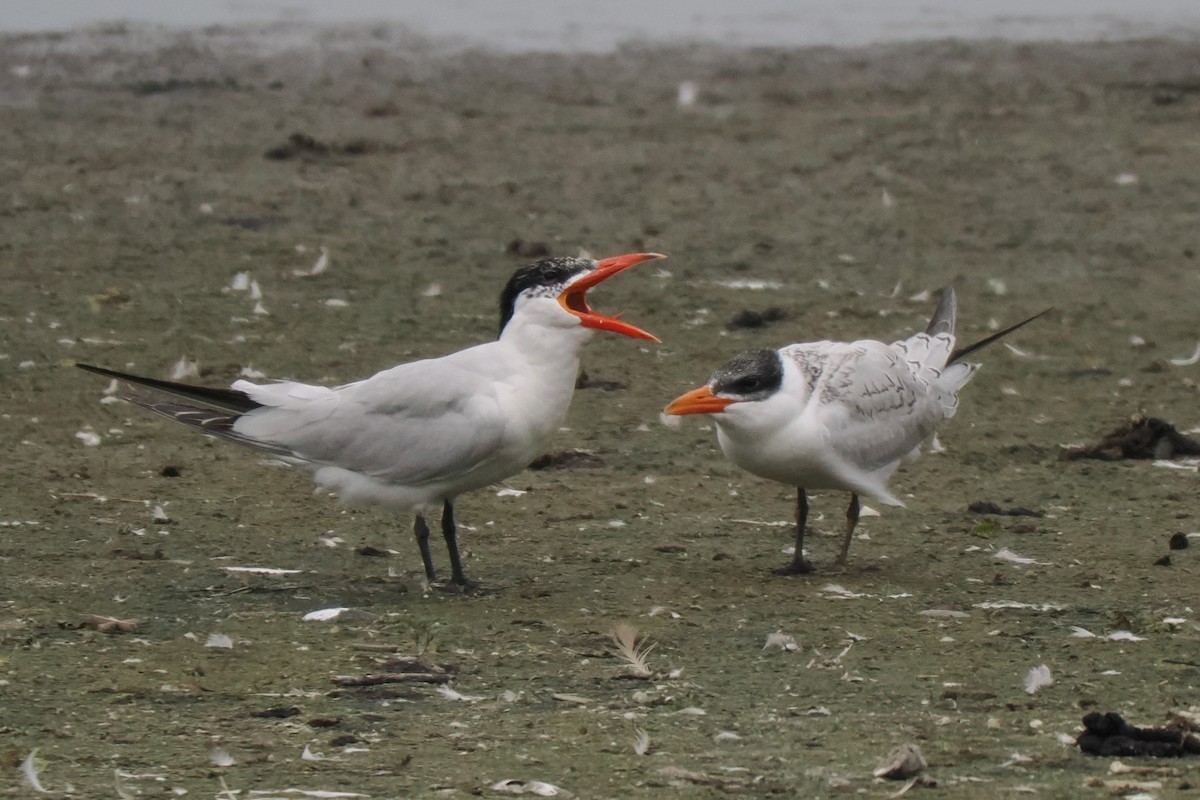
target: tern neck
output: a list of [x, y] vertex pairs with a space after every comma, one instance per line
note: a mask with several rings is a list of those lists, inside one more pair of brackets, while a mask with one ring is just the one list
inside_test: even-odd
[[582, 348], [591, 337], [593, 332], [581, 326], [570, 327], [544, 324], [538, 321], [517, 316], [511, 319], [500, 334], [499, 341], [519, 353], [532, 364], [543, 364], [557, 368], [569, 368], [571, 364], [577, 366]]

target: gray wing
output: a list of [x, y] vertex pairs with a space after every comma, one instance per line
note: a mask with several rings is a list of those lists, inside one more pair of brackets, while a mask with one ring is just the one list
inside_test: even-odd
[[295, 457], [315, 464], [339, 466], [390, 483], [415, 486], [436, 482], [471, 469], [492, 454], [504, 437], [505, 420], [492, 384], [476, 374], [434, 359], [406, 364], [381, 373], [365, 381], [332, 389], [285, 383], [258, 387], [234, 384], [264, 406], [240, 417], [235, 430], [241, 435], [288, 450]]
[[910, 452], [935, 430], [938, 423], [952, 412], [955, 397], [945, 392], [932, 380], [910, 362], [903, 351], [880, 342], [866, 340], [852, 343], [821, 342], [784, 348], [781, 352], [795, 360], [809, 386], [807, 413], [811, 413], [828, 432], [828, 442], [839, 459], [852, 468], [869, 472], [892, 464]]

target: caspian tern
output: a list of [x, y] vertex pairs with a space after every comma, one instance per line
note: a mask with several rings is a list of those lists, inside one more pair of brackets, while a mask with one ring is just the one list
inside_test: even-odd
[[240, 379], [226, 389], [190, 385], [134, 375], [85, 364], [76, 366], [124, 383], [123, 399], [204, 433], [270, 452], [284, 461], [310, 470], [317, 484], [353, 504], [375, 504], [415, 514], [414, 530], [429, 583], [435, 581], [426, 516], [440, 505], [442, 532], [449, 552], [453, 585], [467, 585], [458, 547], [453, 507], [456, 496], [518, 474], [538, 455], [565, 418], [576, 384], [581, 348], [597, 329], [655, 342], [659, 339], [632, 325], [591, 310], [585, 298], [587, 290], [635, 264], [666, 256], [639, 252], [596, 261], [580, 258], [549, 258], [516, 271], [500, 299], [500, 331], [498, 339], [441, 357], [402, 364], [357, 382], [331, 388], [288, 381], [259, 385]]
[[797, 487], [796, 535], [795, 554], [790, 564], [776, 571], [782, 574], [809, 573], [813, 568], [803, 553], [808, 510], [806, 489], [837, 489], [851, 492], [842, 547], [836, 564], [844, 567], [860, 510], [860, 494], [892, 506], [904, 505], [887, 487], [889, 478], [903, 459], [917, 455], [920, 445], [942, 421], [955, 415], [959, 392], [979, 366], [961, 359], [1042, 315], [1045, 311], [955, 351], [956, 296], [947, 286], [926, 331], [890, 344], [868, 339], [849, 343], [825, 341], [789, 345], [777, 350], [753, 350], [738, 355], [713, 373], [708, 383], [673, 400], [664, 411], [669, 415], [711, 414], [717, 427], [719, 444], [725, 455], [741, 468], [761, 477]]

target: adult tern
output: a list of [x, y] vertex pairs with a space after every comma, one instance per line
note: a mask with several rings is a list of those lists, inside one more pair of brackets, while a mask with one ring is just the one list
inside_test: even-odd
[[428, 582], [436, 581], [426, 517], [440, 505], [442, 533], [449, 553], [453, 585], [468, 585], [457, 543], [454, 503], [458, 495], [503, 480], [523, 470], [542, 450], [565, 419], [577, 379], [581, 349], [597, 330], [657, 342], [658, 338], [615, 317], [598, 314], [587, 304], [586, 291], [633, 265], [665, 256], [653, 253], [634, 253], [596, 261], [585, 258], [549, 258], [518, 270], [503, 289], [498, 339], [444, 356], [402, 364], [356, 382], [332, 388], [289, 381], [260, 384], [238, 379], [229, 389], [189, 385], [78, 363], [79, 368], [121, 381], [124, 399], [196, 430], [270, 453], [286, 462], [310, 470], [316, 483], [351, 504], [376, 504], [415, 515], [414, 529]]

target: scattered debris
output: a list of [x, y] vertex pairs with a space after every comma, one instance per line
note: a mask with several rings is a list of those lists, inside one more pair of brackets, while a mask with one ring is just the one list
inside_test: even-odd
[[319, 249], [319, 256], [310, 268], [306, 269], [293, 269], [292, 274], [298, 277], [311, 277], [322, 274], [328, 269], [329, 263], [329, 257], [327, 248], [322, 245]]
[[1015, 609], [1027, 609], [1042, 612], [1062, 611], [1068, 608], [1063, 604], [1049, 603], [1033, 604], [1020, 601], [1006, 600], [998, 600], [996, 601], [986, 601], [972, 605], [973, 607], [988, 610]]
[[834, 598], [856, 599], [866, 596], [864, 593], [856, 593], [838, 584], [829, 584], [821, 588], [822, 592]]
[[784, 288], [782, 282], [774, 280], [746, 278], [739, 278], [714, 281], [714, 284], [721, 287], [734, 290], [746, 290], [755, 291], [776, 290]]
[[332, 143], [321, 141], [308, 134], [298, 132], [290, 135], [285, 143], [270, 149], [263, 155], [269, 160], [287, 160], [300, 157], [311, 159], [339, 156], [359, 156], [382, 152], [394, 152], [396, 148], [362, 139], [351, 140], [344, 143]]
[[68, 630], [91, 629], [104, 633], [112, 634], [130, 632], [136, 629], [141, 620], [137, 619], [128, 619], [124, 620], [102, 615], [88, 615], [80, 622], [75, 624], [65, 623], [59, 623], [60, 628]]
[[763, 650], [779, 649], [778, 650], [793, 652], [799, 649], [794, 637], [781, 631], [777, 631], [768, 635]]
[[993, 557], [998, 560], [1002, 560], [1021, 565], [1050, 565], [1050, 562], [1039, 562], [1032, 558], [1022, 556], [1006, 547], [996, 552]]
[[562, 693], [560, 692], [551, 694], [551, 699], [561, 702], [571, 703], [578, 705], [587, 705], [592, 702], [590, 699], [581, 695], [570, 693]]
[[324, 753], [311, 750], [310, 744], [306, 744], [301, 755], [301, 759], [305, 761], [341, 761], [340, 757], [326, 756]]
[[1032, 695], [1042, 688], [1053, 685], [1054, 681], [1050, 670], [1047, 665], [1043, 664], [1031, 669], [1027, 674], [1024, 680], [1024, 691]]
[[208, 648], [233, 649], [233, 640], [227, 635], [219, 633], [213, 633], [208, 636], [204, 646]]
[[513, 794], [531, 794], [539, 796], [558, 796], [566, 798], [572, 798], [573, 794], [555, 785], [545, 782], [536, 780], [528, 781], [513, 779], [506, 779], [491, 785], [491, 790]]
[[1144, 800], [1156, 797], [1152, 794], [1138, 794], [1157, 791], [1162, 789], [1163, 785], [1161, 781], [1151, 781], [1111, 780], [1092, 778], [1085, 781], [1085, 786], [1092, 788], [1106, 788], [1112, 795], [1140, 797]]
[[1060, 460], [1095, 459], [1105, 460], [1144, 459], [1164, 460], [1180, 456], [1200, 456], [1200, 442], [1181, 433], [1171, 423], [1158, 418], [1136, 415], [1127, 423], [1107, 434], [1095, 446], [1067, 448], [1060, 453]]
[[36, 761], [36, 756], [37, 750], [35, 747], [21, 763], [20, 770], [27, 784], [35, 791], [39, 793], [49, 793], [49, 790], [44, 787], [40, 782]]
[[1177, 532], [1170, 537], [1169, 542], [1169, 550], [1180, 550], [1187, 549], [1189, 545], [1188, 537], [1185, 534]]
[[760, 312], [747, 309], [740, 310], [726, 325], [726, 330], [755, 329], [764, 328], [773, 323], [787, 319], [788, 315], [781, 307], [771, 306]]
[[1109, 774], [1165, 775], [1163, 776], [1178, 777], [1182, 774], [1179, 769], [1173, 767], [1161, 766], [1153, 766], [1143, 765], [1137, 766], [1127, 765], [1117, 759], [1110, 764], [1109, 769]]
[[300, 708], [296, 706], [279, 706], [259, 711], [252, 711], [248, 713], [248, 716], [256, 718], [277, 719], [284, 719], [300, 715], [302, 712]]
[[1137, 727], [1129, 724], [1116, 712], [1091, 712], [1082, 719], [1086, 730], [1075, 740], [1084, 753], [1101, 756], [1132, 757], [1142, 756], [1159, 757], [1178, 757], [1188, 754], [1200, 754], [1200, 738], [1174, 728]]
[[238, 292], [245, 292], [249, 291], [251, 278], [250, 273], [245, 271], [235, 273], [227, 290]]
[[114, 287], [111, 287], [102, 293], [96, 294], [89, 296], [89, 304], [94, 311], [99, 311], [102, 307], [110, 305], [121, 305], [130, 302], [131, 298], [128, 294]]
[[586, 370], [581, 370], [576, 382], [575, 388], [578, 390], [584, 390], [591, 389], [609, 392], [622, 391], [628, 388], [628, 384], [621, 381], [617, 381], [592, 378]]
[[968, 506], [968, 512], [975, 514], [1007, 516], [1026, 516], [1030, 517], [1041, 518], [1045, 516], [1045, 512], [1032, 510], [1024, 507], [1013, 507], [1005, 509], [995, 503], [988, 501], [975, 501]]
[[1175, 712], [1172, 721], [1172, 726], [1186, 731], [1200, 731], [1200, 706], [1193, 706], [1188, 709]]
[[643, 756], [649, 752], [650, 746], [650, 736], [644, 729], [636, 728], [635, 731], [636, 736], [633, 745], [633, 750], [636, 755]]
[[228, 216], [221, 220], [222, 224], [229, 226], [251, 231], [257, 231], [272, 226], [284, 223], [286, 220], [281, 217]]
[[445, 698], [451, 700], [469, 702], [476, 702], [484, 698], [464, 694], [457, 691], [448, 686], [448, 684], [444, 684], [437, 687], [436, 691]]
[[[1127, 630], [1114, 630], [1107, 633], [1103, 638], [1114, 641], [1144, 641], [1146, 637], [1141, 637]], [[1097, 638], [1095, 634], [1085, 628], [1078, 626], [1073, 626], [1069, 629], [1072, 631], [1071, 636], [1075, 638]]]
[[273, 575], [282, 575], [297, 574], [303, 571], [298, 569], [292, 569], [259, 567], [225, 566], [224, 569], [230, 572]]
[[75, 438], [81, 442], [84, 446], [93, 447], [100, 445], [102, 440], [100, 435], [89, 429], [75, 432]]
[[331, 679], [337, 686], [352, 687], [374, 686], [393, 683], [422, 683], [447, 684], [452, 677], [445, 667], [429, 663], [421, 658], [398, 656], [388, 660], [379, 666], [383, 672], [358, 676], [335, 676]]
[[505, 251], [509, 254], [518, 256], [524, 259], [533, 259], [551, 257], [551, 251], [549, 247], [546, 243], [539, 241], [526, 241], [518, 238], [510, 241], [506, 247]]
[[[618, 655], [626, 662], [627, 672], [630, 677], [642, 679], [648, 679], [654, 675], [648, 667], [646, 660], [649, 654], [656, 646], [655, 644], [646, 644], [645, 639], [631, 624], [621, 622], [614, 626], [611, 636], [616, 646]], [[639, 647], [639, 637], [642, 641]]]
[[585, 450], [573, 449], [574, 450], [558, 451], [544, 454], [534, 459], [530, 464], [528, 468], [535, 471], [542, 470], [571, 469], [590, 469], [603, 468], [605, 464], [604, 460], [594, 453]]
[[145, 552], [139, 549], [125, 548], [115, 548], [108, 554], [113, 558], [123, 558], [135, 561], [151, 561], [166, 560], [166, 555], [162, 547], [157, 547], [151, 552]]
[[897, 780], [906, 780], [919, 774], [927, 768], [927, 763], [916, 744], [906, 743], [897, 747], [883, 759], [873, 773], [875, 777]]
[[173, 365], [170, 377], [171, 381], [183, 381], [196, 379], [200, 377], [199, 365], [197, 361], [188, 360], [186, 356], [183, 356]]
[[722, 787], [731, 794], [739, 793], [746, 788], [742, 782], [734, 778], [715, 775], [708, 773], [690, 770], [674, 766], [666, 766], [658, 769], [658, 774], [677, 785], [686, 783]]
[[218, 767], [229, 767], [236, 764], [235, 759], [226, 751], [219, 747], [213, 747], [209, 752], [209, 757], [212, 764]]
[[1168, 360], [1172, 365], [1179, 366], [1189, 366], [1200, 362], [1200, 342], [1198, 342], [1196, 348], [1190, 357], [1180, 358], [1172, 358]]
[[[293, 795], [329, 800], [341, 798], [369, 798], [371, 795], [333, 790], [309, 790], [293, 788], [266, 790], [252, 789], [246, 794], [250, 798], [261, 798], [261, 800], [268, 800], [283, 795]], [[233, 800], [238, 796], [233, 791], [226, 788], [217, 800]]]
[[701, 708], [693, 706], [690, 706], [674, 712], [672, 715], [681, 716], [693, 716], [697, 717], [702, 716], [706, 716], [707, 712]]
[[334, 728], [341, 724], [341, 718], [316, 717], [306, 721], [310, 728], [321, 729]]
[[696, 82], [688, 80], [678, 83], [676, 101], [678, 106], [684, 108], [693, 106], [697, 101], [699, 94], [699, 87]]
[[124, 88], [135, 96], [146, 96], [171, 93], [183, 91], [207, 92], [216, 91], [239, 91], [243, 88], [235, 78], [228, 76], [222, 79], [212, 78], [169, 78], [164, 80], [152, 79], [140, 80], [125, 84]]

